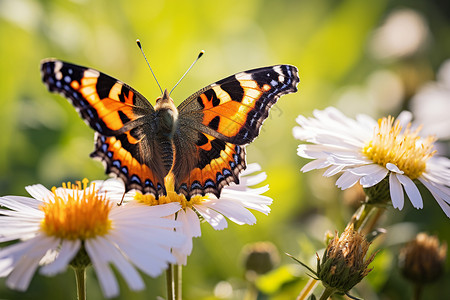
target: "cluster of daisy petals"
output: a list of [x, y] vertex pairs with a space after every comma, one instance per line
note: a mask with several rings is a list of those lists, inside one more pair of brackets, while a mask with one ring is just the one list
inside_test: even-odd
[[[241, 178], [240, 184], [224, 188], [220, 200], [211, 195], [200, 197], [192, 203], [170, 194], [159, 204], [150, 205], [143, 200], [144, 196], [135, 192], [129, 192], [124, 196], [124, 187], [121, 181], [114, 179], [93, 182], [88, 184], [87, 180], [73, 184], [65, 184], [61, 187], [50, 190], [39, 184], [25, 187], [31, 197], [11, 196], [0, 197], [1, 214], [0, 219], [0, 243], [14, 241], [18, 242], [0, 249], [0, 277], [7, 277], [6, 283], [9, 288], [23, 291], [27, 289], [35, 272], [39, 269], [39, 273], [50, 276], [65, 271], [69, 265], [78, 265], [80, 261], [87, 261], [86, 266], [92, 264], [105, 297], [116, 297], [119, 293], [119, 286], [111, 267], [112, 265], [125, 280], [131, 290], [141, 290], [145, 288], [144, 282], [138, 270], [152, 277], [158, 276], [171, 263], [186, 264], [187, 256], [192, 252], [192, 238], [201, 236], [199, 215], [218, 231], [227, 227], [226, 217], [238, 224], [255, 224], [256, 218], [247, 208], [268, 214], [272, 199], [260, 194], [268, 190], [267, 186], [252, 188], [266, 179], [265, 173], [252, 174], [261, 170], [258, 164], [250, 164]], [[124, 198], [123, 206], [116, 205]]]
[[404, 191], [415, 208], [423, 209], [423, 199], [416, 184], [420, 182], [424, 185], [436, 200], [446, 215], [450, 218], [450, 160], [444, 157], [437, 157], [433, 149], [434, 137], [423, 138], [419, 136], [420, 128], [412, 129], [411, 121], [412, 115], [407, 112], [401, 113], [397, 119], [390, 117], [381, 119], [377, 121], [365, 115], [358, 115], [354, 121], [332, 106], [322, 111], [314, 110], [314, 118], [298, 117], [297, 122], [300, 126], [294, 127], [293, 134], [298, 139], [310, 144], [300, 144], [298, 148], [298, 156], [314, 160], [305, 165], [301, 170], [305, 172], [316, 169], [326, 168], [324, 175], [328, 177], [341, 173], [340, 177], [336, 180], [336, 185], [343, 190], [349, 188], [359, 182], [366, 189], [374, 188], [387, 177], [389, 193], [394, 208], [402, 209], [404, 205]]

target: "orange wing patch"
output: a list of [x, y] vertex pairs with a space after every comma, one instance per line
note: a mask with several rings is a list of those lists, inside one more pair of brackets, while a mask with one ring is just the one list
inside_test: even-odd
[[285, 94], [295, 92], [298, 81], [297, 69], [293, 66], [283, 65], [271, 67], [262, 68], [240, 73], [213, 84], [196, 98], [202, 110], [203, 117], [202, 124], [214, 130], [223, 136], [228, 137], [227, 141], [237, 144], [242, 145], [250, 143], [259, 133], [260, 128], [266, 118], [272, 105], [277, 101], [279, 97]]
[[245, 167], [245, 150], [243, 147], [222, 141], [206, 134], [204, 134], [207, 140], [206, 144], [198, 145], [198, 163], [192, 170], [184, 180], [176, 182], [176, 191], [189, 197], [200, 194], [212, 193], [219, 197], [221, 189], [232, 182], [239, 183], [238, 175]]
[[[225, 85], [213, 85], [211, 89], [200, 95], [198, 102], [201, 98], [201, 105], [204, 107], [203, 112], [203, 124], [228, 137], [233, 137], [237, 135], [241, 129], [245, 126], [248, 115], [254, 109], [257, 102], [263, 94], [269, 92], [272, 87], [268, 84], [264, 84], [261, 88], [255, 80], [236, 80], [233, 84], [234, 95], [239, 97], [233, 97], [233, 92], [224, 90]], [[230, 89], [230, 82], [226, 85]]]

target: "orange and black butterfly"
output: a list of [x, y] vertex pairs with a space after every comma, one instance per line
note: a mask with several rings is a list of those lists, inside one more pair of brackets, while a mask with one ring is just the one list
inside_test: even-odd
[[262, 124], [268, 116], [270, 108], [282, 95], [296, 92], [299, 80], [297, 67], [289, 65], [279, 65], [255, 69], [239, 73], [212, 84], [196, 92], [176, 107], [166, 90], [157, 100], [154, 107], [138, 92], [126, 84], [96, 70], [54, 59], [45, 59], [41, 65], [42, 79], [50, 91], [59, 93], [70, 100], [86, 123], [96, 131], [95, 149], [90, 155], [104, 162], [107, 174], [112, 174], [123, 180], [127, 191], [135, 189], [145, 194], [153, 194], [156, 198], [167, 193], [163, 180], [169, 172], [173, 172], [175, 183], [175, 191], [188, 197], [212, 193], [219, 197], [222, 188], [232, 182], [239, 183], [239, 173], [246, 167], [245, 156], [245, 146], [254, 140], [258, 135]]

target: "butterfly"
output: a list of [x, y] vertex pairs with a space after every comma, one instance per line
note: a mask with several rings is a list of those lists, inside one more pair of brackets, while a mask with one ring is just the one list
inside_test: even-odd
[[299, 80], [297, 67], [290, 65], [281, 65], [259, 68], [235, 74], [205, 87], [193, 94], [176, 107], [167, 90], [157, 99], [154, 108], [145, 97], [128, 85], [103, 73], [93, 69], [54, 59], [44, 59], [41, 63], [41, 71], [42, 79], [50, 92], [60, 93], [70, 101], [87, 124], [96, 131], [95, 138], [95, 149], [90, 156], [101, 160], [104, 164], [106, 173], [113, 175], [123, 180], [126, 190], [136, 190], [146, 194], [153, 194], [156, 199], [168, 193], [163, 180], [171, 171], [174, 177], [174, 188], [177, 193], [185, 195], [187, 200], [196, 195], [204, 195], [211, 193], [219, 197], [223, 187], [233, 183], [239, 183], [239, 173], [246, 168], [245, 147], [258, 136], [261, 126], [268, 115], [270, 109], [282, 95], [296, 92]]

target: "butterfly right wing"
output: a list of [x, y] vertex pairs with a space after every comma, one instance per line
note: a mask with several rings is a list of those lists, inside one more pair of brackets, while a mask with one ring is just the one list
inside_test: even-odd
[[262, 124], [269, 114], [270, 109], [278, 100], [283, 95], [296, 92], [299, 80], [297, 67], [290, 65], [277, 65], [245, 71], [235, 74], [210, 85], [193, 94], [179, 105], [178, 127], [174, 138], [175, 154], [174, 166], [172, 171], [175, 177], [175, 190], [189, 197], [211, 193], [219, 197], [223, 187], [233, 182], [239, 183], [238, 175], [246, 167], [245, 156], [245, 146], [254, 140], [259, 134]]
[[127, 85], [111, 77], [96, 70], [53, 59], [42, 60], [41, 67], [42, 79], [49, 91], [61, 94], [71, 102], [85, 122], [97, 132], [94, 151], [90, 156], [100, 159], [104, 164], [107, 173], [116, 176], [124, 181], [127, 190], [135, 189], [147, 194], [160, 195], [165, 195], [164, 178], [168, 172], [162, 163], [163, 151], [155, 139], [155, 123], [154, 110], [150, 103], [139, 93]]

